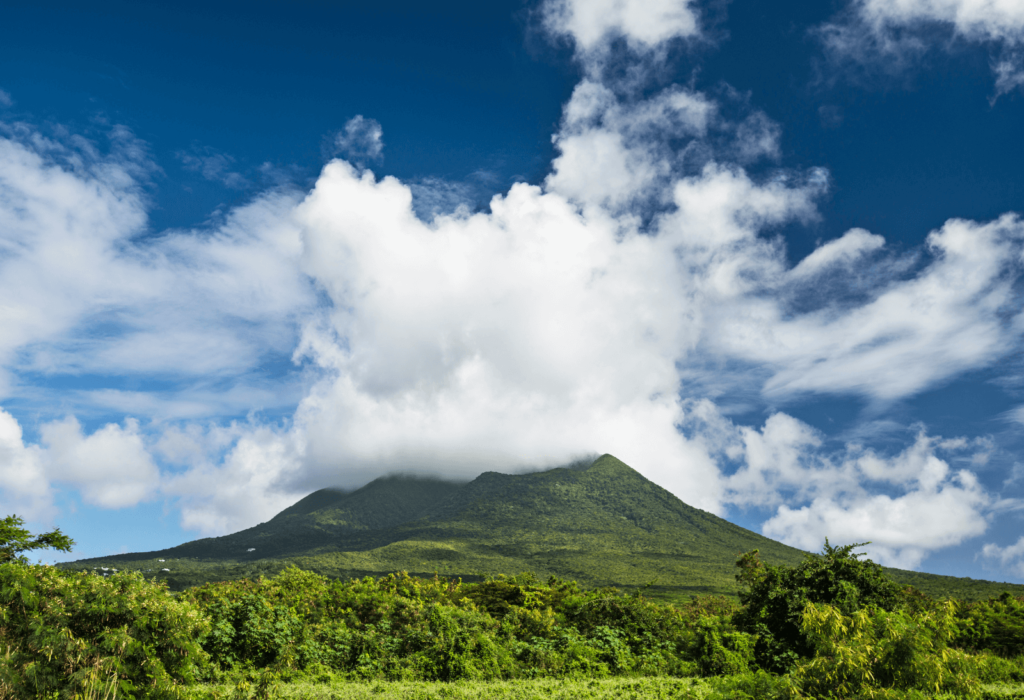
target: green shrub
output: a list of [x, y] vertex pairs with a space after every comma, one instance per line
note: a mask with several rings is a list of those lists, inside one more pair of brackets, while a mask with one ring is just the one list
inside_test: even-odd
[[721, 618], [701, 617], [695, 627], [695, 641], [693, 655], [700, 675], [704, 677], [741, 674], [747, 672], [753, 659], [753, 639], [747, 634], [726, 628], [726, 622]]
[[[478, 584], [412, 577], [403, 573], [351, 581], [331, 581], [311, 573], [289, 568], [275, 578], [208, 584], [181, 594], [204, 609], [212, 620], [211, 632], [202, 643], [216, 664], [223, 669], [272, 668], [284, 675], [316, 666], [352, 679], [432, 680], [495, 679], [527, 677], [697, 674], [693, 611], [722, 608], [722, 600], [684, 610], [650, 601], [638, 594], [624, 595], [610, 588], [584, 592], [577, 584], [553, 579], [542, 585], [529, 575], [490, 578]], [[725, 655], [716, 668], [746, 668], [746, 663], [735, 660], [749, 648], [749, 639], [722, 620], [717, 639]]]
[[0, 648], [7, 650], [0, 658], [0, 697], [101, 697], [180, 698], [183, 684], [192, 683], [209, 660], [197, 641], [209, 631], [209, 620], [191, 603], [171, 599], [163, 585], [148, 581], [136, 573], [118, 573], [108, 578], [85, 572], [67, 572], [44, 566], [0, 564]]
[[742, 556], [736, 564], [741, 570], [736, 579], [747, 588], [739, 595], [743, 608], [735, 614], [734, 620], [738, 628], [757, 637], [754, 653], [757, 664], [763, 669], [777, 673], [787, 673], [798, 661], [812, 656], [812, 646], [802, 630], [803, 609], [810, 603], [827, 604], [848, 615], [866, 606], [872, 606], [891, 611], [901, 604], [904, 597], [902, 588], [886, 576], [881, 567], [869, 560], [859, 560], [860, 554], [852, 551], [861, 544], [833, 547], [826, 540], [821, 555], [809, 555], [796, 567], [763, 565], [756, 550]]
[[1024, 656], [1024, 601], [1005, 592], [1000, 597], [963, 606], [961, 616], [961, 631], [956, 641], [958, 646], [971, 650], [987, 650], [1005, 658]]
[[939, 607], [935, 612], [912, 615], [905, 611], [890, 612], [875, 607], [863, 608], [846, 616], [835, 606], [810, 603], [804, 609], [801, 630], [814, 652], [814, 657], [798, 666], [791, 675], [801, 690], [813, 697], [885, 697], [889, 690], [946, 693], [959, 697], [971, 697], [978, 689], [979, 659], [948, 646], [957, 632], [955, 603], [948, 603]]

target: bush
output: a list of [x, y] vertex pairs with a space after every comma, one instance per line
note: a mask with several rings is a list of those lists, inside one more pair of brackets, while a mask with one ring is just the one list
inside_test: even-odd
[[182, 698], [182, 685], [193, 682], [209, 661], [198, 642], [209, 630], [209, 621], [194, 605], [170, 598], [162, 584], [144, 580], [139, 573], [119, 573], [107, 578], [84, 572], [67, 572], [44, 566], [0, 564], [0, 647], [8, 650], [0, 659], [0, 697], [103, 697]]
[[987, 650], [1005, 658], [1024, 656], [1024, 602], [1006, 592], [1001, 597], [986, 601], [965, 605], [961, 615], [961, 632], [956, 641], [958, 645], [966, 649], [978, 651]]
[[695, 641], [693, 654], [700, 675], [704, 677], [741, 674], [747, 672], [753, 659], [753, 640], [749, 635], [725, 628], [724, 620], [717, 618], [701, 617], [695, 627]]
[[[211, 584], [182, 593], [210, 614], [213, 627], [203, 646], [217, 665], [226, 670], [270, 668], [284, 676], [316, 667], [353, 679], [427, 680], [496, 679], [523, 677], [645, 675], [697, 675], [702, 667], [706, 673], [723, 673], [732, 668], [746, 668], [750, 648], [749, 637], [736, 631], [725, 619], [715, 624], [713, 641], [702, 637], [702, 652], [693, 623], [695, 612], [735, 607], [718, 599], [705, 605], [698, 600], [684, 610], [646, 600], [641, 594], [625, 595], [611, 589], [584, 591], [576, 584], [553, 579], [542, 585], [529, 575], [491, 578], [478, 584], [411, 577], [403, 573], [377, 578], [334, 582], [311, 573], [289, 568], [276, 578]], [[695, 659], [703, 653], [707, 658], [699, 669]]]
[[822, 604], [809, 603], [803, 612], [801, 630], [814, 652], [814, 658], [798, 666], [791, 675], [801, 690], [813, 697], [884, 697], [887, 690], [951, 693], [955, 696], [973, 696], [979, 688], [980, 659], [948, 647], [957, 632], [956, 605], [950, 602], [939, 607], [935, 612], [911, 614], [905, 611], [889, 612], [873, 606], [845, 615], [836, 607]]
[[831, 547], [826, 538], [822, 554], [808, 555], [799, 566], [764, 566], [755, 550], [742, 556], [736, 564], [741, 570], [736, 579], [748, 588], [739, 595], [744, 606], [734, 617], [737, 628], [757, 636], [754, 652], [756, 662], [761, 668], [776, 673], [786, 673], [801, 659], [809, 658], [814, 650], [802, 629], [803, 610], [810, 603], [831, 605], [847, 616], [869, 605], [890, 611], [899, 606], [904, 597], [902, 588], [886, 576], [880, 566], [868, 560], [859, 560], [861, 555], [852, 551], [861, 544]]

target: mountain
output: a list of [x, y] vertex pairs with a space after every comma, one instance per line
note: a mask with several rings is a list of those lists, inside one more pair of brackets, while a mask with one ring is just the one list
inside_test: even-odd
[[[204, 581], [272, 573], [291, 563], [332, 576], [351, 577], [400, 571], [476, 579], [486, 574], [532, 572], [539, 577], [557, 576], [589, 586], [646, 587], [648, 595], [672, 600], [707, 593], [735, 595], [735, 561], [740, 553], [757, 548], [767, 563], [796, 564], [807, 554], [688, 505], [611, 455], [605, 455], [592, 463], [518, 475], [488, 472], [465, 484], [411, 476], [384, 476], [351, 493], [327, 488], [309, 495], [265, 523], [224, 537], [201, 539], [166, 550], [82, 560], [65, 566], [72, 568], [99, 566], [157, 572], [162, 568], [172, 587], [179, 588]], [[1013, 590], [1024, 594], [1024, 587], [890, 570], [894, 575], [931, 593], [975, 597]]]

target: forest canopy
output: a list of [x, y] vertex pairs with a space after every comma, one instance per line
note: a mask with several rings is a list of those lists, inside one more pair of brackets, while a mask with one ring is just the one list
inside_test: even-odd
[[880, 567], [856, 554], [854, 546], [833, 547], [826, 542], [824, 550], [796, 566], [766, 566], [753, 551], [740, 556], [737, 579], [746, 587], [740, 601], [718, 596], [695, 597], [680, 605], [649, 600], [641, 590], [591, 589], [555, 577], [542, 581], [529, 574], [489, 577], [475, 584], [441, 577], [416, 577], [403, 573], [341, 581], [291, 567], [273, 577], [204, 584], [175, 595], [138, 572], [69, 571], [17, 561], [0, 565], [0, 645], [10, 651], [0, 659], [0, 697], [193, 697], [228, 683], [267, 695], [275, 684], [307, 682], [410, 681], [528, 681], [532, 679], [701, 678], [726, 697], [858, 697], [923, 697], [920, 692], [973, 696], [987, 688], [1024, 681], [1024, 600], [1007, 595], [979, 603], [937, 600], [890, 581]]

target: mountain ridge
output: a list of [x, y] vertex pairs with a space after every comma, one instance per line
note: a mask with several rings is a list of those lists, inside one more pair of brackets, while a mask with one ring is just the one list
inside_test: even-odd
[[[222, 537], [200, 539], [167, 549], [89, 559], [65, 565], [74, 568], [97, 563], [154, 571], [174, 565], [166, 575], [172, 587], [179, 588], [209, 580], [271, 573], [291, 563], [334, 577], [381, 575], [399, 570], [472, 579], [488, 575], [533, 572], [539, 576], [572, 579], [589, 586], [645, 587], [652, 596], [674, 600], [695, 594], [736, 595], [735, 562], [740, 553], [756, 548], [767, 563], [795, 565], [808, 554], [687, 504], [611, 455], [603, 455], [587, 466], [577, 465], [515, 475], [487, 472], [462, 484], [426, 477], [394, 475], [382, 477], [352, 492], [324, 488], [307, 496], [262, 524]], [[954, 594], [986, 587], [970, 580], [891, 570], [898, 579]], [[1024, 585], [991, 584], [1001, 590], [1024, 590]]]

